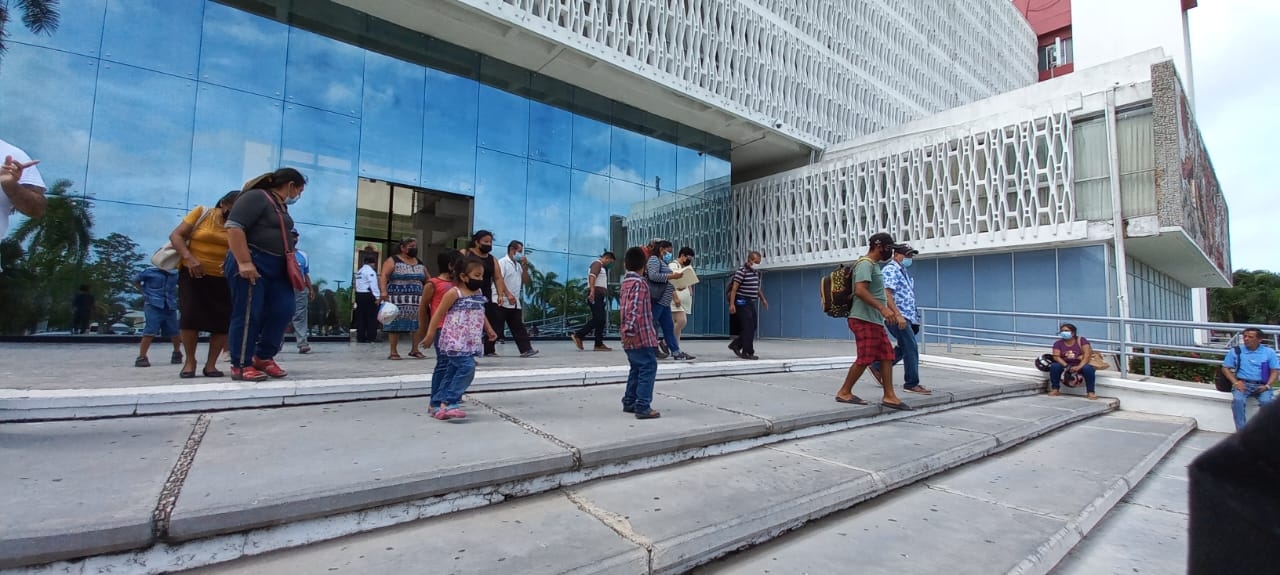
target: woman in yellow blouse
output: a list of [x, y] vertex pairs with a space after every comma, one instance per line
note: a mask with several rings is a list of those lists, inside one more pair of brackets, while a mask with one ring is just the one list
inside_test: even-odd
[[233, 190], [222, 197], [212, 209], [199, 206], [189, 212], [170, 235], [170, 241], [181, 257], [178, 285], [179, 289], [180, 335], [185, 351], [185, 363], [180, 373], [180, 378], [194, 378], [197, 364], [196, 351], [198, 333], [202, 331], [210, 333], [209, 351], [202, 373], [205, 377], [222, 377], [226, 374], [217, 369], [216, 362], [226, 345], [231, 311], [231, 295], [222, 267], [229, 247], [225, 225], [226, 217], [241, 191]]

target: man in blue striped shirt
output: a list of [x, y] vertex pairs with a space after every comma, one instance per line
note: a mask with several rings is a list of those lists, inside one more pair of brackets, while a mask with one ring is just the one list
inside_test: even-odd
[[760, 275], [756, 267], [763, 261], [760, 252], [752, 250], [743, 266], [734, 273], [731, 281], [729, 293], [729, 313], [737, 315], [741, 334], [729, 344], [729, 348], [740, 358], [752, 360], [759, 359], [755, 354], [754, 343], [758, 320], [757, 299], [763, 305], [764, 309], [768, 310], [768, 304], [762, 291]]

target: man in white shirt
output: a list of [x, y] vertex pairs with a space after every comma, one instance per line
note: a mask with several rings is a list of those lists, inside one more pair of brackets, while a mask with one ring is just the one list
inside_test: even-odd
[[356, 273], [355, 286], [355, 325], [357, 342], [364, 343], [377, 343], [377, 312], [381, 295], [377, 273], [374, 269], [378, 257], [376, 252], [361, 252], [362, 265]]
[[[515, 296], [498, 301], [500, 321], [493, 326], [501, 335], [504, 325], [509, 328], [520, 352], [521, 357], [528, 358], [538, 354], [538, 350], [532, 348], [529, 334], [522, 319], [522, 286], [530, 281], [528, 267], [524, 255], [524, 247], [521, 241], [513, 241], [509, 243], [506, 256], [500, 259], [498, 263], [501, 269], [501, 280], [505, 285], [506, 290]], [[494, 290], [494, 294], [501, 293], [500, 289]]]
[[11, 214], [16, 211], [32, 218], [38, 218], [44, 215], [46, 207], [45, 193], [46, 187], [36, 165], [40, 161], [34, 161], [22, 150], [0, 139], [0, 154], [4, 159], [4, 163], [0, 167], [0, 188], [4, 189], [0, 197], [0, 239], [7, 236]]

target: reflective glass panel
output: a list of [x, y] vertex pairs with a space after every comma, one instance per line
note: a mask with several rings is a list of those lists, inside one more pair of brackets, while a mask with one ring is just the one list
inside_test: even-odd
[[527, 99], [489, 86], [481, 85], [479, 89], [479, 123], [478, 127], [479, 143], [481, 147], [521, 156], [527, 156], [529, 145], [529, 103]]
[[487, 229], [494, 234], [495, 253], [505, 256], [505, 245], [512, 240], [523, 240], [526, 231], [525, 202], [527, 171], [527, 159], [489, 150], [481, 149], [477, 155], [477, 178], [475, 198], [474, 225], [475, 229]]
[[676, 192], [684, 194], [695, 194], [703, 189], [706, 178], [705, 169], [705, 154], [689, 148], [677, 147], [677, 173]]
[[[590, 319], [590, 309], [586, 297], [586, 288], [588, 284], [590, 266], [602, 254], [603, 250], [592, 255], [571, 255], [568, 259], [568, 270], [564, 284], [564, 321], [568, 331], [573, 331], [585, 325]], [[606, 304], [606, 334], [616, 334], [618, 329], [618, 303], [617, 298], [620, 279], [623, 273], [623, 251], [616, 251], [617, 260], [607, 274], [609, 285], [608, 298]], [[586, 338], [586, 345], [594, 345], [592, 339]]]
[[281, 101], [209, 84], [201, 84], [196, 103], [195, 129], [190, 178], [190, 195], [189, 206], [208, 205], [229, 190], [241, 188], [245, 182], [278, 166], [280, 154], [280, 137], [283, 118], [283, 106]]
[[526, 206], [527, 220], [525, 243], [531, 248], [559, 252], [569, 252], [571, 176], [569, 168], [531, 160], [529, 164]]
[[352, 248], [354, 237], [352, 229], [306, 224], [298, 224], [299, 238], [298, 248], [308, 253], [312, 284], [323, 282], [322, 289], [336, 289], [338, 286], [335, 280], [342, 280], [344, 288], [350, 286], [354, 254]]
[[86, 195], [137, 203], [179, 208], [187, 206], [187, 187], [189, 183], [196, 85], [194, 81], [118, 64], [103, 64], [99, 73], [86, 184]]
[[356, 234], [362, 237], [385, 238], [389, 235], [388, 225], [391, 197], [387, 184], [383, 182], [376, 182], [361, 178], [357, 183], [358, 196]]
[[392, 241], [398, 242], [403, 238], [418, 235], [414, 225], [414, 216], [421, 208], [419, 202], [421, 194], [412, 188], [401, 186], [391, 186], [391, 198], [392, 220], [390, 237]]
[[652, 197], [648, 189], [638, 183], [615, 179], [610, 180], [610, 216], [632, 216], [643, 218], [651, 208], [646, 200]]
[[188, 78], [195, 79], [199, 60], [200, 43], [196, 41], [201, 35], [204, 0], [133, 0], [109, 2], [106, 9], [102, 45], [102, 57], [108, 60]]
[[611, 133], [611, 127], [607, 124], [580, 116], [573, 117], [572, 167], [576, 170], [588, 171], [607, 176], [609, 172], [609, 164]]
[[676, 174], [677, 152], [677, 146], [666, 141], [646, 136], [645, 171], [644, 184], [659, 188], [663, 194], [675, 191], [677, 182]]
[[423, 128], [422, 181], [425, 187], [468, 195], [473, 195], [476, 173], [476, 144], [478, 109], [478, 84], [472, 80], [433, 70], [426, 69], [426, 98]]
[[214, 2], [208, 2], [205, 8], [202, 43], [200, 49], [200, 80], [279, 99], [284, 97], [286, 59], [289, 35], [286, 25], [240, 10]]
[[645, 136], [616, 126], [612, 127], [610, 165], [610, 174], [612, 178], [638, 183], [644, 181], [645, 170], [646, 140]]
[[595, 256], [612, 247], [610, 242], [609, 179], [601, 175], [575, 170], [571, 174], [570, 225], [570, 253]]
[[364, 51], [358, 47], [292, 27], [289, 33], [286, 91], [288, 102], [306, 105], [341, 114], [358, 117], [360, 113], [363, 88]]
[[153, 251], [168, 241], [168, 237], [188, 211], [184, 209], [171, 209], [122, 203], [110, 201], [94, 200], [91, 205], [91, 210], [94, 220], [92, 234], [95, 239], [105, 238], [112, 233], [118, 233], [128, 237], [136, 246], [134, 252], [148, 259]]
[[710, 154], [705, 154], [705, 177], [709, 184], [718, 183], [728, 183], [731, 175], [731, 161], [720, 158]]
[[[0, 114], [0, 138], [22, 149], [31, 157], [42, 161], [39, 169], [47, 186], [52, 186], [57, 179], [72, 180], [77, 195], [83, 192], [86, 179], [98, 60], [61, 52], [11, 42], [0, 69], [0, 108], [9, 112]], [[23, 79], [40, 78], [38, 97], [31, 97], [31, 85]]]
[[560, 253], [536, 251], [526, 247], [526, 254], [530, 267], [530, 284], [523, 287], [524, 319], [531, 336], [558, 336], [566, 333], [564, 317], [566, 309], [571, 302], [566, 298], [565, 284], [568, 270], [567, 255]]
[[[6, 28], [9, 41], [25, 43], [85, 55], [98, 56], [101, 47], [106, 0], [77, 0], [70, 2], [63, 0], [60, 4], [58, 28], [51, 33], [34, 34], [21, 24], [20, 19], [15, 13], [10, 12], [10, 23]], [[6, 55], [6, 65], [11, 56]]]
[[423, 94], [425, 73], [422, 67], [372, 52], [367, 52], [365, 70], [360, 159], [360, 174], [365, 177], [417, 185], [420, 179], [422, 148], [422, 126], [424, 115], [424, 103]]
[[529, 158], [562, 166], [570, 166], [572, 153], [572, 142], [571, 138], [573, 115], [565, 110], [537, 102], [530, 102]]
[[356, 170], [360, 131], [359, 121], [353, 118], [297, 105], [287, 105], [284, 116], [281, 165], [297, 168], [309, 178], [305, 193], [297, 205], [291, 208], [291, 213], [299, 222], [342, 227], [353, 227], [356, 201], [357, 174]]

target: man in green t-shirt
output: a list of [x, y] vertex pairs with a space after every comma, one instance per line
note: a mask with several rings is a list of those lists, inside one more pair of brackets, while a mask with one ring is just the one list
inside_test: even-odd
[[[880, 263], [889, 260], [897, 246], [890, 234], [881, 232], [873, 235], [868, 240], [868, 253], [855, 263], [853, 272], [854, 298], [847, 321], [857, 347], [857, 356], [836, 396], [838, 402], [865, 405], [866, 401], [852, 394], [852, 387], [871, 364], [877, 361], [883, 361], [890, 366], [896, 357], [884, 326], [885, 321], [897, 322], [900, 327], [906, 327], [906, 321], [886, 295]], [[881, 384], [883, 391], [882, 405], [887, 408], [908, 411], [913, 409], [897, 397], [893, 385], [893, 369], [888, 369], [881, 372]]]

